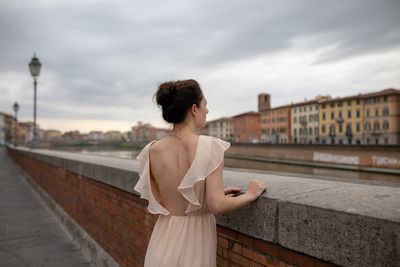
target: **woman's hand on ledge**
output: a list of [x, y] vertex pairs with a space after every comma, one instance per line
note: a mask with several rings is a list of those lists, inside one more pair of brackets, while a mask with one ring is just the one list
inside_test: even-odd
[[257, 199], [267, 188], [267, 187], [263, 182], [256, 180], [251, 180], [247, 189], [246, 194], [249, 195], [250, 199], [253, 200]]

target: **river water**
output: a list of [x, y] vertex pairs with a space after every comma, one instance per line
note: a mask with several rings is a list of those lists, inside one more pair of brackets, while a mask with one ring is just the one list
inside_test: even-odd
[[[279, 175], [305, 177], [307, 178], [320, 179], [336, 180], [349, 182], [375, 184], [380, 185], [387, 185], [400, 186], [400, 175], [396, 175], [368, 172], [364, 172], [326, 168], [320, 168], [282, 164], [264, 162], [249, 160], [237, 159], [226, 157], [224, 166], [232, 168], [247, 169], [258, 172], [274, 173]], [[114, 148], [94, 147], [63, 147], [56, 150], [60, 150], [84, 154], [97, 155], [107, 157], [130, 159], [135, 159], [140, 151], [136, 150], [119, 150]]]

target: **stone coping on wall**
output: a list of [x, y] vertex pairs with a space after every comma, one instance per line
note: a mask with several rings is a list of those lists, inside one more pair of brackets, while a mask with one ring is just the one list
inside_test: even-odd
[[[257, 179], [266, 183], [268, 187], [267, 191], [256, 201], [236, 211], [216, 217], [218, 224], [260, 239], [318, 258], [340, 265], [349, 266], [377, 266], [382, 262], [386, 262], [387, 257], [393, 258], [393, 262], [400, 262], [400, 188], [387, 185], [373, 185], [285, 176], [268, 173], [262, 173], [224, 168], [224, 186], [237, 186], [246, 188], [250, 180]], [[121, 159], [42, 149], [32, 149], [21, 147], [10, 147], [28, 156], [132, 193], [138, 195], [133, 189], [138, 179], [139, 163], [135, 160]]]

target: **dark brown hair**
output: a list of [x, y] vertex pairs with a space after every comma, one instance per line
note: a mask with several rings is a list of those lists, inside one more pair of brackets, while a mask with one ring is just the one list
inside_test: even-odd
[[197, 81], [191, 79], [189, 80], [173, 81], [165, 82], [159, 85], [159, 87], [155, 95], [157, 104], [161, 107], [164, 120], [170, 123], [178, 123], [182, 122], [185, 118], [188, 110], [191, 109], [192, 105], [196, 104], [199, 108], [203, 95], [202, 91]]

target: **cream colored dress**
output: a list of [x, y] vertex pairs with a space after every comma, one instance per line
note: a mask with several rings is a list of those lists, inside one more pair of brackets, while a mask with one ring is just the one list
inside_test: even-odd
[[214, 215], [209, 212], [206, 203], [205, 179], [220, 166], [224, 157], [224, 151], [228, 149], [230, 144], [217, 138], [200, 135], [197, 144], [195, 156], [191, 165], [177, 189], [187, 201], [186, 216], [177, 216], [171, 215], [167, 209], [157, 202], [151, 190], [151, 185], [149, 165], [149, 149], [154, 140], [148, 144], [137, 157], [140, 164], [139, 180], [134, 189], [140, 193], [142, 198], [149, 200], [148, 209], [150, 213], [156, 214], [160, 214], [153, 230], [147, 250], [144, 265], [146, 267], [157, 267], [164, 266], [173, 267], [177, 266], [184, 267], [203, 267], [216, 266], [216, 224]]

